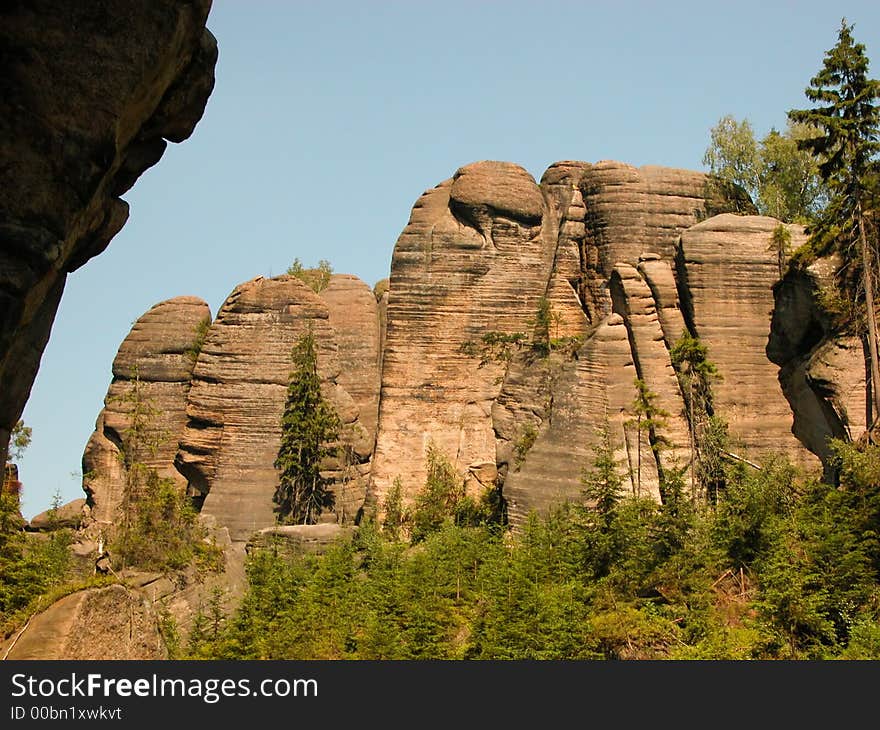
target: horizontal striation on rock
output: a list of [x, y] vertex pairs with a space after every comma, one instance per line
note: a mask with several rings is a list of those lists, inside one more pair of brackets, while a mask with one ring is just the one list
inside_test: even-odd
[[586, 225], [588, 237], [598, 250], [598, 273], [607, 279], [616, 263], [621, 262], [636, 265], [642, 252], [656, 252], [665, 260], [672, 260], [678, 236], [682, 231], [698, 222], [705, 215], [708, 177], [703, 173], [686, 170], [653, 166], [636, 167], [615, 161], [601, 161], [586, 168], [580, 185], [587, 213]]
[[[727, 421], [734, 449], [740, 448], [753, 457], [785, 454], [795, 463], [814, 467], [816, 462], [792, 433], [793, 415], [778, 380], [778, 369], [766, 355], [774, 303], [773, 288], [780, 275], [778, 257], [771, 244], [774, 230], [781, 224], [774, 218], [723, 214], [711, 218], [682, 233], [678, 265], [680, 285], [687, 290], [686, 314], [691, 320], [693, 332], [708, 348], [708, 358], [717, 365], [722, 378], [713, 385], [714, 411]], [[792, 249], [804, 242], [805, 237], [800, 227], [789, 225]]]
[[556, 223], [544, 214], [545, 204], [541, 190], [526, 170], [508, 163], [480, 162], [460, 168], [453, 178], [426, 192], [415, 204], [409, 222], [397, 241], [392, 260], [383, 364], [378, 438], [372, 473], [372, 499], [380, 501], [396, 477], [400, 475], [406, 496], [412, 496], [424, 484], [426, 448], [431, 443], [448, 456], [463, 474], [470, 465], [495, 461], [495, 439], [491, 415], [492, 405], [500, 390], [506, 363], [491, 358], [482, 364], [479, 358], [461, 351], [462, 345], [478, 343], [488, 332], [531, 334], [540, 299], [546, 292], [556, 246]]
[[233, 540], [246, 540], [254, 531], [276, 523], [273, 499], [279, 478], [274, 465], [280, 443], [280, 421], [284, 408], [291, 363], [290, 355], [299, 337], [311, 328], [318, 346], [318, 367], [323, 381], [333, 389], [338, 367], [327, 305], [308, 286], [295, 277], [286, 275], [274, 278], [259, 277], [236, 287], [222, 306], [206, 338], [195, 367], [186, 409], [188, 421], [182, 436], [176, 463], [196, 497], [204, 497], [202, 513], [214, 517], [218, 525], [228, 527]]
[[372, 453], [377, 425], [380, 384], [379, 360], [380, 356], [380, 326], [379, 305], [373, 292], [367, 284], [354, 275], [333, 274], [326, 288], [320, 292], [320, 296], [327, 306], [337, 348], [339, 371], [337, 382], [354, 400], [359, 410], [359, 421], [369, 441], [368, 448], [362, 454], [367, 457]]
[[667, 349], [671, 350], [680, 337], [687, 331], [687, 326], [681, 309], [676, 281], [672, 267], [672, 262], [662, 261], [658, 257], [647, 257], [638, 264], [637, 269], [644, 279], [650, 289]]
[[558, 201], [564, 199], [561, 191], [566, 184], [574, 186], [579, 194], [570, 198], [570, 208], [563, 224], [563, 235], [578, 245], [580, 273], [578, 296], [590, 322], [597, 323], [611, 310], [606, 284], [615, 264], [621, 262], [635, 266], [644, 252], [655, 252], [664, 260], [672, 262], [678, 235], [685, 229], [708, 216], [710, 211], [722, 211], [753, 207], [740, 190], [719, 185], [714, 179], [701, 172], [656, 166], [635, 167], [624, 163], [606, 160], [595, 163], [564, 161], [553, 164], [543, 176], [542, 182]]
[[125, 468], [120, 461], [120, 451], [125, 449], [127, 462], [138, 462], [156, 470], [160, 476], [173, 479], [183, 490], [187, 484], [174, 467], [179, 438], [186, 423], [186, 402], [200, 339], [211, 318], [208, 304], [196, 297], [185, 296], [167, 300], [155, 305], [137, 320], [119, 348], [112, 367], [113, 377], [101, 412], [83, 455], [83, 487], [89, 497], [92, 518], [101, 524], [114, 523], [123, 500], [126, 480]]
[[[338, 374], [336, 378], [337, 387], [334, 392], [338, 411], [343, 421], [343, 439], [350, 447], [349, 463], [341, 464], [336, 476], [335, 511], [343, 523], [352, 521], [364, 504], [368, 487], [369, 464], [375, 446], [380, 388], [380, 351], [382, 335], [380, 317], [380, 305], [370, 287], [354, 275], [334, 274], [320, 296], [328, 307], [329, 321], [337, 348]], [[352, 404], [348, 410], [342, 406], [347, 400]]]

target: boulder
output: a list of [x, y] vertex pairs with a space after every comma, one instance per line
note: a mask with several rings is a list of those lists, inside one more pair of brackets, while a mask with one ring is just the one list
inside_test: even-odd
[[306, 553], [316, 554], [324, 552], [331, 546], [340, 541], [349, 540], [358, 532], [355, 526], [345, 526], [338, 524], [326, 523], [324, 524], [275, 526], [259, 530], [247, 541], [246, 550], [248, 554], [261, 550], [276, 550], [288, 555], [296, 555]]
[[56, 509], [51, 509], [37, 514], [29, 521], [28, 528], [35, 531], [46, 531], [65, 528], [78, 529], [86, 518], [88, 513], [85, 498], [79, 498], [60, 506]]
[[101, 588], [94, 588], [76, 592], [61, 599], [33, 617], [22, 629], [8, 637], [0, 645], [0, 658], [14, 660], [158, 660], [167, 658], [167, 652], [159, 630], [156, 612], [138, 591], [117, 584]]

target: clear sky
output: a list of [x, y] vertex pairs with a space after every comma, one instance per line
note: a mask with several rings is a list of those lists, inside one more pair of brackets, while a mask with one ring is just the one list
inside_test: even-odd
[[125, 196], [131, 207], [130, 219], [105, 252], [71, 275], [24, 416], [34, 438], [20, 465], [26, 519], [47, 508], [56, 490], [64, 502], [81, 497], [81, 458], [110, 382], [112, 359], [134, 321], [153, 304], [180, 294], [201, 296], [215, 314], [235, 285], [253, 277], [282, 274], [297, 256], [308, 266], [327, 258], [337, 272], [356, 274], [371, 285], [388, 275], [393, 246], [417, 197], [468, 163], [484, 159], [505, 160], [523, 165], [537, 180], [553, 161], [614, 159], [636, 165], [655, 164], [700, 170], [711, 127], [725, 114], [749, 119], [758, 135], [784, 126], [788, 109], [809, 106], [803, 92], [836, 40], [842, 15], [855, 24], [854, 37], [866, 45], [873, 77], [880, 78], [880, 1], [794, 2], [737, 0], [725, 2], [528, 1], [446, 0], [437, 3], [372, 0], [326, 2], [215, 0], [208, 24], [220, 44], [215, 88], [192, 138], [170, 148]]

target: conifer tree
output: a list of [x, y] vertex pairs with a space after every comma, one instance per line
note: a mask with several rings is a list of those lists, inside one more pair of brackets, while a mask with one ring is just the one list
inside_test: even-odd
[[280, 472], [280, 481], [275, 496], [280, 522], [312, 524], [323, 510], [332, 507], [333, 495], [328, 489], [328, 480], [320, 474], [320, 466], [323, 459], [335, 452], [334, 442], [338, 437], [340, 421], [333, 407], [323, 396], [317, 366], [317, 353], [315, 337], [311, 329], [300, 337], [291, 354], [294, 370], [290, 373], [286, 403], [281, 422], [281, 441], [275, 465]]
[[687, 410], [691, 451], [690, 466], [692, 500], [697, 498], [697, 475], [700, 470], [701, 449], [712, 408], [712, 382], [720, 377], [716, 367], [708, 358], [708, 347], [698, 339], [685, 330], [670, 350], [671, 361], [678, 375]]
[[585, 497], [594, 503], [594, 510], [605, 520], [606, 524], [610, 524], [616, 507], [622, 498], [624, 493], [623, 481], [618, 471], [618, 463], [615, 457], [609, 425], [606, 421], [598, 430], [599, 440], [594, 449], [594, 458], [589, 469], [584, 470], [581, 477], [582, 491]]
[[810, 241], [817, 253], [835, 249], [841, 253], [845, 261], [860, 270], [860, 279], [864, 292], [871, 395], [867, 400], [873, 407], [868, 419], [869, 433], [880, 412], [880, 365], [878, 355], [876, 312], [874, 306], [874, 280], [877, 266], [876, 241], [871, 241], [868, 232], [869, 218], [867, 208], [871, 194], [876, 194], [877, 155], [880, 150], [880, 105], [880, 82], [868, 77], [869, 62], [863, 44], [855, 42], [852, 33], [853, 25], [847, 25], [845, 17], [841, 22], [837, 44], [825, 54], [823, 67], [811, 80], [805, 94], [815, 107], [789, 111], [789, 118], [817, 129], [819, 134], [799, 141], [799, 146], [811, 152], [819, 161], [819, 172], [829, 189], [830, 202], [811, 231]]
[[642, 435], [646, 434], [651, 445], [651, 452], [656, 458], [667, 440], [658, 432], [666, 426], [665, 419], [669, 414], [654, 403], [658, 395], [650, 390], [644, 380], [636, 378], [634, 382], [636, 390], [636, 395], [631, 406], [635, 416], [630, 422], [635, 424], [637, 429], [637, 462], [635, 488], [637, 497], [641, 495], [642, 449]]

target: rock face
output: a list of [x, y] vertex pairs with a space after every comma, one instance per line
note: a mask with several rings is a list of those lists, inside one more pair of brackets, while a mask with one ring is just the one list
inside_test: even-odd
[[779, 380], [794, 417], [793, 433], [811, 452], [826, 462], [830, 454], [828, 439], [856, 440], [864, 434], [867, 420], [866, 396], [867, 357], [860, 338], [839, 328], [824, 303], [830, 299], [835, 273], [840, 263], [836, 256], [817, 260], [810, 267], [790, 270], [774, 289], [775, 302], [767, 351], [768, 358], [780, 367]]
[[[568, 499], [582, 500], [582, 476], [590, 469], [605, 429], [627, 491], [662, 501], [665, 475], [686, 467], [693, 451], [685, 397], [669, 352], [685, 331], [701, 339], [722, 377], [714, 386], [713, 411], [727, 422], [735, 454], [755, 461], [778, 452], [810, 470], [827, 456], [827, 436], [849, 433], [864, 422], [864, 368], [857, 367], [859, 342], [840, 336], [833, 338], [815, 272], [779, 281], [780, 266], [770, 242], [779, 221], [757, 216], [741, 191], [725, 188], [703, 173], [611, 163], [560, 162], [550, 167], [538, 185], [528, 172], [510, 163], [483, 161], [466, 166], [419, 198], [393, 252], [391, 278], [372, 289], [352, 275], [333, 275], [320, 293], [293, 276], [254, 279], [235, 288], [211, 326], [191, 372], [172, 358], [161, 327], [137, 326], [120, 349], [114, 383], [132, 385], [125, 369], [137, 362], [141, 377], [169, 390], [169, 439], [155, 468], [176, 469], [206, 518], [227, 531], [238, 547], [275, 526], [276, 459], [293, 345], [308, 328], [316, 335], [322, 388], [345, 424], [339, 437], [345, 455], [321, 465], [332, 482], [335, 506], [321, 521], [348, 527], [366, 511], [382, 511], [386, 493], [399, 478], [407, 502], [425, 485], [427, 451], [432, 447], [448, 458], [472, 495], [500, 484], [513, 523]], [[84, 463], [99, 463], [120, 484], [113, 450], [128, 423], [110, 395]], [[637, 401], [639, 383], [646, 387], [663, 423], [647, 429]], [[800, 227], [786, 226], [792, 249], [805, 239]]]
[[[178, 297], [157, 304], [137, 320], [119, 349], [113, 363], [113, 378], [105, 400], [105, 406], [98, 417], [95, 431], [90, 438], [83, 457], [84, 488], [87, 493], [92, 519], [101, 525], [108, 525], [117, 519], [126, 484], [126, 464], [138, 462], [156, 470], [160, 476], [174, 479], [183, 491], [187, 483], [173, 465], [180, 437], [186, 422], [186, 400], [201, 339], [211, 321], [209, 306], [197, 297]], [[120, 459], [120, 450], [125, 452], [125, 459]]]
[[[581, 473], [596, 442], [596, 428], [607, 416], [613, 444], [632, 490], [659, 497], [658, 471], [650, 452], [649, 435], [631, 425], [636, 376], [648, 377], [674, 415], [669, 438], [688, 433], [681, 415], [681, 400], [663, 336], [660, 308], [677, 308], [676, 282], [670, 266], [680, 233], [718, 210], [733, 210], [750, 205], [740, 194], [730, 195], [702, 173], [655, 167], [636, 168], [617, 162], [588, 163], [567, 161], [550, 166], [538, 187], [525, 171], [505, 163], [482, 162], [467, 166], [420, 198], [395, 248], [392, 265], [377, 446], [372, 475], [374, 499], [379, 503], [397, 476], [410, 496], [423, 484], [425, 449], [433, 441], [463, 475], [472, 476], [493, 457], [514, 517], [567, 496], [579, 495]], [[508, 350], [503, 357], [462, 357], [462, 344], [478, 344], [488, 336], [524, 333], [535, 341], [538, 304], [547, 300], [549, 357], [538, 357]], [[647, 277], [635, 269], [646, 252], [665, 264], [672, 303], [657, 305]], [[617, 266], [619, 304], [615, 309], [608, 284]]]
[[[365, 488], [360, 472], [366, 472], [373, 445], [377, 401], [379, 325], [375, 298], [366, 285], [351, 277], [335, 277], [321, 297], [296, 277], [286, 275], [270, 279], [260, 277], [236, 287], [223, 305], [207, 335], [195, 367], [186, 407], [187, 425], [182, 432], [176, 464], [202, 508], [202, 513], [215, 519], [218, 525], [228, 527], [233, 541], [246, 541], [255, 531], [276, 524], [273, 499], [279, 478], [274, 465], [280, 442], [280, 427], [291, 366], [290, 354], [298, 339], [311, 328], [318, 346], [318, 366], [325, 395], [332, 402], [343, 423], [341, 440], [353, 457], [351, 463], [328, 465], [336, 484], [336, 511], [324, 517], [333, 521], [355, 519], [355, 504], [362, 505]], [[348, 373], [342, 365], [358, 362]], [[346, 300], [349, 311], [340, 306], [340, 296]]]
[[157, 617], [141, 594], [118, 584], [107, 587], [79, 591], [57, 601], [44, 611], [36, 615], [24, 629], [0, 644], [0, 657], [13, 660], [154, 660], [168, 658], [158, 627]]
[[662, 260], [672, 261], [677, 239], [682, 230], [716, 213], [729, 211], [754, 212], [754, 207], [741, 191], [721, 185], [703, 173], [655, 166], [634, 167], [617, 161], [602, 161], [594, 164], [566, 161], [552, 165], [541, 180], [548, 185], [570, 184], [576, 191], [566, 212], [570, 240], [579, 250], [580, 297], [591, 322], [596, 323], [611, 311], [606, 285], [615, 265], [620, 262], [635, 266], [644, 252], [658, 253]]
[[[714, 411], [728, 421], [733, 448], [740, 449], [747, 458], [765, 457], [774, 454], [786, 454], [797, 464], [816, 467], [816, 462], [792, 433], [792, 412], [779, 384], [778, 367], [769, 360], [765, 352], [770, 335], [771, 314], [774, 306], [773, 287], [780, 277], [777, 255], [771, 244], [773, 232], [781, 223], [771, 217], [718, 215], [692, 227], [682, 234], [678, 258], [679, 284], [687, 294], [685, 313], [691, 324], [691, 330], [708, 348], [708, 357], [718, 368], [721, 379], [713, 384]], [[791, 247], [796, 248], [807, 239], [800, 227], [790, 225]]]
[[160, 160], [168, 141], [181, 142], [192, 134], [213, 88], [217, 46], [205, 26], [211, 0], [180, 3], [166, 0], [72, 3], [61, 0], [40, 0], [28, 3], [5, 3], [0, 11], [0, 58], [4, 59], [0, 87], [0, 242], [0, 449], [4, 460], [10, 429], [23, 412], [68, 274], [102, 251], [127, 220], [128, 206], [121, 198], [143, 171]]
[[[629, 477], [628, 440], [626, 407], [633, 397], [632, 382], [636, 376], [623, 319], [614, 313], [599, 325], [578, 353], [578, 358], [572, 363], [568, 363], [554, 384], [552, 407], [546, 411], [533, 446], [526, 453], [520, 465], [511, 469], [504, 483], [504, 494], [508, 502], [509, 519], [515, 524], [523, 520], [530, 511], [542, 512], [566, 500], [582, 500], [581, 475], [592, 463], [593, 449], [601, 440], [600, 428], [607, 423], [610, 441], [617, 462], [630, 490], [634, 488]], [[645, 473], [650, 472], [646, 460]], [[656, 484], [656, 472], [652, 481]]]
[[490, 333], [531, 333], [539, 301], [545, 293], [555, 251], [556, 223], [545, 211], [545, 201], [541, 189], [524, 169], [508, 163], [482, 162], [460, 168], [453, 177], [423, 194], [415, 205], [409, 222], [397, 242], [392, 259], [377, 443], [372, 472], [372, 498], [380, 502], [398, 475], [408, 497], [424, 482], [426, 450], [431, 443], [463, 474], [473, 465], [495, 460], [496, 440], [492, 425], [492, 405], [500, 391], [506, 363], [492, 358], [485, 362], [461, 349]]

